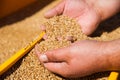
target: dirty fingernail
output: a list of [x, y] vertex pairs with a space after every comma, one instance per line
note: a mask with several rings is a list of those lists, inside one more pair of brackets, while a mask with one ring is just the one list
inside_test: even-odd
[[46, 55], [44, 54], [43, 53], [40, 57], [40, 61], [44, 63], [49, 61], [48, 60], [48, 59]]

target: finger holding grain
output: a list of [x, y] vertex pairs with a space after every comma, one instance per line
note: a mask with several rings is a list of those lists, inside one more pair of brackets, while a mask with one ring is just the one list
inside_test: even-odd
[[73, 36], [66, 36], [66, 40], [71, 41], [73, 41]]
[[41, 25], [40, 28], [43, 32], [44, 31], [46, 30], [46, 27], [43, 25]]
[[[13, 73], [6, 77], [6, 80], [27, 80], [25, 79], [32, 80], [65, 80], [64, 78], [50, 72], [45, 68], [44, 67], [43, 63], [40, 62], [38, 58], [39, 57], [37, 57], [32, 53], [38, 53], [40, 55], [45, 53], [46, 51], [55, 49], [68, 46], [72, 43], [77, 41], [79, 40], [92, 39], [93, 41], [93, 38], [88, 37], [84, 34], [82, 32], [80, 27], [75, 20], [70, 18], [66, 16], [56, 16], [54, 17], [49, 19], [44, 23], [43, 24], [46, 28], [46, 34], [43, 38], [45, 39], [39, 43], [35, 48], [36, 48], [36, 51], [34, 52], [32, 51], [24, 58], [23, 58], [22, 62], [18, 64], [18, 65], [20, 64], [19, 69], [18, 67], [15, 71], [14, 68], [12, 68], [14, 71]], [[112, 38], [108, 36], [110, 35], [108, 34], [103, 34], [107, 37], [109, 37], [108, 39]], [[82, 79], [82, 80], [87, 80], [90, 78], [86, 77]], [[102, 35], [101, 40], [104, 39], [104, 35], [103, 37]], [[95, 39], [98, 40], [97, 36]], [[95, 76], [92, 76], [92, 80], [93, 78]], [[77, 80], [81, 80], [81, 79], [75, 79]], [[45, 55], [44, 58], [45, 60]], [[116, 33], [115, 35], [117, 35]]]
[[57, 39], [58, 41], [62, 41], [63, 40], [62, 37], [58, 36]]
[[78, 40], [87, 39], [87, 36], [84, 34], [83, 34], [79, 24], [77, 23], [75, 19], [70, 18], [66, 16], [60, 15], [62, 16], [56, 16], [47, 20], [48, 21], [44, 23], [44, 26], [46, 26], [46, 34], [48, 39], [51, 40], [56, 40], [56, 39], [60, 41], [62, 40], [66, 40], [73, 41], [71, 40], [75, 41]]
[[48, 37], [46, 33], [43, 37], [43, 38], [45, 41]]

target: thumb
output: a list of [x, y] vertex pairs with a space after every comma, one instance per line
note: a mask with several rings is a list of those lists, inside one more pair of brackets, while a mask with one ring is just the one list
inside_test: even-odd
[[[44, 63], [45, 62], [64, 62], [68, 60], [69, 56], [68, 53], [69, 55], [69, 51], [67, 47], [65, 48], [57, 49], [45, 52], [44, 54], [40, 55], [39, 60], [40, 58], [40, 61]], [[45, 59], [46, 59], [46, 60], [45, 61]]]
[[44, 16], [47, 18], [50, 18], [54, 16], [62, 14], [62, 13], [64, 9], [65, 4], [65, 0], [60, 3], [55, 7], [47, 12], [46, 12]]
[[44, 63], [45, 68], [46, 68], [50, 71], [54, 73], [61, 74], [59, 75], [65, 76], [65, 75], [68, 71], [69, 70], [65, 68], [68, 68], [68, 64], [64, 62], [61, 63]]

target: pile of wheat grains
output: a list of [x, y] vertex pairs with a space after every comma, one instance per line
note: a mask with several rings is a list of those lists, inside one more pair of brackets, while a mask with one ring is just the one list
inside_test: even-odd
[[[67, 46], [76, 41], [81, 40], [90, 39], [90, 38], [86, 36], [86, 35], [82, 33], [80, 26], [77, 24], [75, 20], [65, 16], [56, 16], [52, 18], [47, 20], [42, 26], [44, 26], [46, 34], [45, 33], [44, 39], [45, 40], [43, 40], [38, 44], [39, 48], [39, 49], [41, 52], [45, 52], [45, 51], [54, 49]], [[62, 77], [57, 75], [50, 72], [46, 69], [43, 66], [39, 61], [37, 57], [34, 53], [34, 49], [22, 59], [18, 62], [15, 64], [20, 66], [13, 66], [12, 69], [10, 69], [7, 73], [2, 76], [3, 79], [6, 76], [5, 80], [61, 80], [66, 79]], [[77, 79], [75, 80], [86, 80], [90, 79], [91, 80], [94, 76], [90, 77], [86, 77]]]
[[79, 25], [79, 24], [76, 23], [76, 20], [73, 19], [66, 16], [56, 16], [50, 19], [41, 26], [43, 30], [45, 30], [46, 33], [43, 38], [44, 38], [44, 41], [39, 44], [39, 48], [41, 52], [49, 50], [58, 48], [62, 47], [67, 46], [72, 43], [79, 40], [84, 40], [89, 38], [84, 34], [83, 34]]

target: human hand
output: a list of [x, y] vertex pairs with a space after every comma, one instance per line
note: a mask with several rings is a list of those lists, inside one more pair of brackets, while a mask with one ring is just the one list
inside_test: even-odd
[[93, 3], [88, 2], [88, 0], [63, 0], [61, 3], [52, 9], [48, 11], [45, 15], [46, 18], [54, 17], [53, 16], [62, 14], [68, 16], [72, 18], [75, 18], [78, 22], [78, 23], [81, 27], [83, 32], [88, 35], [92, 33], [97, 27], [98, 24], [100, 23], [101, 19], [100, 20], [101, 17], [95, 8], [94, 9]]
[[101, 42], [95, 41], [86, 40], [82, 41], [76, 42], [72, 44], [68, 47], [58, 49], [45, 52], [46, 53], [42, 54], [37, 50], [37, 46], [35, 49], [37, 56], [38, 54], [39, 59], [48, 70], [52, 72], [56, 73], [63, 76], [63, 77], [67, 77], [71, 78], [84, 76], [89, 75], [93, 73], [107, 70], [107, 64], [106, 57], [103, 51], [103, 43]]

